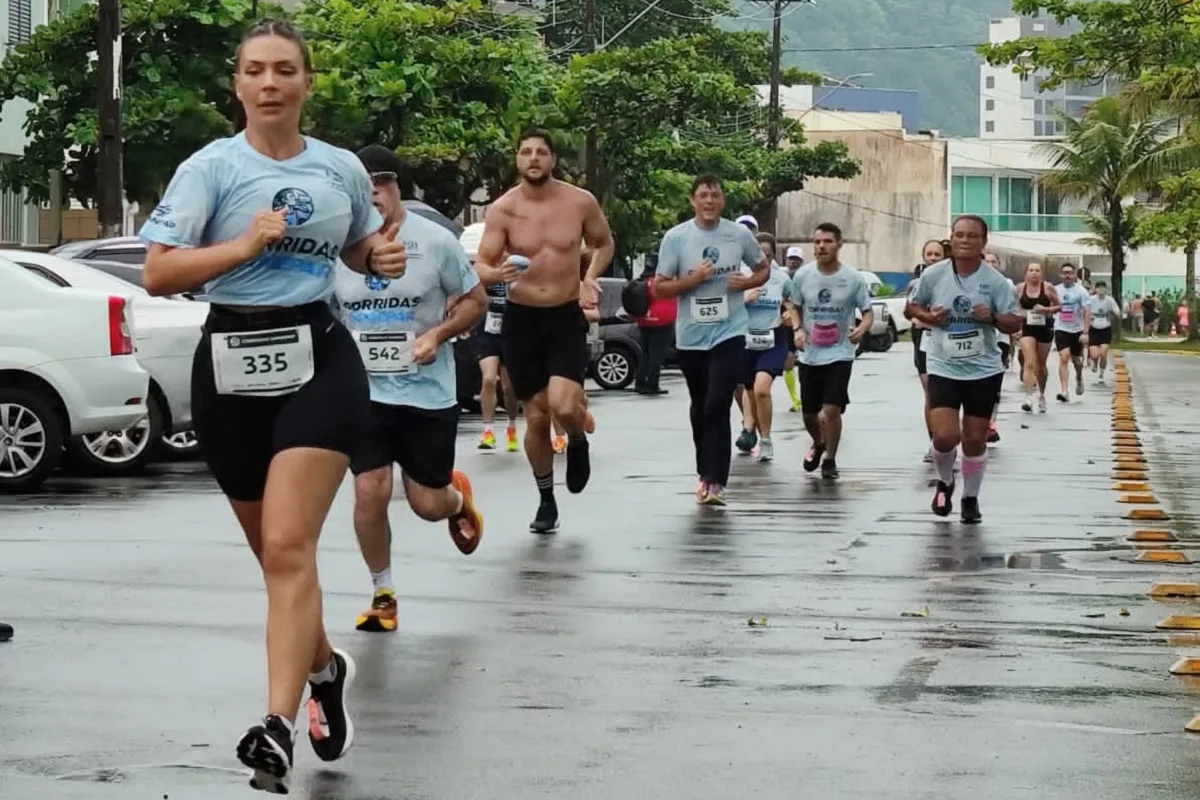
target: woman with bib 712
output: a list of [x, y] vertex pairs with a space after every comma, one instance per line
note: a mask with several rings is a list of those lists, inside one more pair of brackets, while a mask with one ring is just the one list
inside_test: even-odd
[[355, 665], [346, 653], [332, 650], [324, 631], [315, 552], [321, 528], [342, 480], [369, 406], [368, 381], [355, 341], [328, 308], [336, 260], [377, 279], [402, 276], [408, 256], [394, 229], [381, 234], [382, 218], [372, 205], [370, 179], [355, 155], [299, 133], [300, 116], [313, 82], [308, 48], [288, 22], [264, 19], [249, 30], [237, 52], [234, 85], [248, 122], [243, 133], [208, 144], [180, 165], [161, 202], [140, 232], [149, 247], [144, 270], [145, 287], [153, 294], [168, 294], [202, 286], [212, 306], [193, 364], [192, 393], [196, 433], [213, 476], [228, 499], [263, 572], [268, 597], [267, 650], [269, 696], [266, 717], [244, 734], [236, 749], [240, 761], [253, 769], [252, 787], [286, 794], [292, 763], [294, 723], [306, 682], [310, 684], [309, 735], [314, 750], [323, 761], [341, 757], [353, 742], [353, 728], [344, 703]]

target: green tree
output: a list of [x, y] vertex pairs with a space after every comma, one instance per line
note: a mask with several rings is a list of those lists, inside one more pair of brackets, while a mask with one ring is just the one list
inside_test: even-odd
[[1162, 210], [1147, 213], [1137, 224], [1138, 235], [1144, 240], [1164, 243], [1173, 251], [1184, 251], [1186, 258], [1185, 284], [1184, 293], [1186, 307], [1189, 311], [1187, 337], [1188, 342], [1200, 340], [1195, 292], [1197, 247], [1200, 242], [1200, 170], [1192, 170], [1184, 174], [1166, 179], [1160, 183]]
[[[595, 0], [596, 13], [594, 31], [597, 44], [602, 45], [611, 41], [616, 46], [634, 47], [646, 44], [657, 39], [714, 32], [716, 17], [731, 12], [732, 6], [725, 0], [659, 0], [658, 5], [650, 6], [652, 0]], [[584, 5], [583, 0], [547, 0], [538, 11], [537, 25], [551, 51], [562, 56], [590, 52], [594, 45], [585, 28]]]
[[317, 75], [308, 110], [309, 127], [316, 135], [352, 150], [375, 141], [394, 148], [411, 170], [410, 181], [422, 189], [425, 201], [452, 217], [462, 212], [477, 189], [483, 188], [492, 200], [513, 182], [513, 140], [522, 127], [532, 124], [559, 126], [565, 121], [553, 103], [558, 72], [537, 39], [533, 22], [519, 15], [497, 19], [480, 0], [455, 0], [435, 5], [402, 0], [377, 0], [369, 5], [342, 0], [315, 0], [301, 4], [295, 19], [310, 38]]
[[1144, 115], [1115, 98], [1102, 98], [1092, 105], [1080, 120], [1062, 116], [1066, 131], [1062, 140], [1040, 144], [1037, 149], [1049, 160], [1052, 171], [1042, 178], [1042, 185], [1062, 199], [1083, 201], [1089, 210], [1107, 218], [1109, 239], [1106, 247], [1112, 259], [1112, 293], [1121, 299], [1126, 254], [1128, 226], [1124, 201], [1138, 192], [1156, 186], [1166, 177], [1189, 165], [1195, 149], [1175, 138], [1175, 123], [1161, 115]]
[[[124, 0], [122, 45], [124, 161], [124, 187], [127, 198], [145, 208], [155, 205], [179, 162], [214, 138], [231, 133], [236, 106], [230, 86], [233, 54], [250, 13], [250, 0]], [[96, 162], [98, 150], [97, 65], [94, 56], [97, 27], [96, 5], [89, 4], [36, 30], [29, 41], [15, 46], [0, 66], [0, 102], [21, 98], [34, 104], [24, 124], [28, 140], [24, 154], [0, 167], [0, 185], [15, 191], [26, 191], [33, 201], [48, 201], [51, 170], [61, 170], [64, 195], [90, 207], [96, 195]], [[278, 10], [272, 5], [262, 4], [263, 14]]]

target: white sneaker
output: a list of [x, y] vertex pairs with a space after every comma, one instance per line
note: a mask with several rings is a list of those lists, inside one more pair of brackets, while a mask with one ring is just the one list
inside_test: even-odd
[[769, 439], [760, 439], [756, 458], [760, 462], [768, 462], [773, 460], [773, 442]]
[[1045, 414], [1047, 407], [1045, 395], [1043, 394], [1038, 396], [1038, 413]]

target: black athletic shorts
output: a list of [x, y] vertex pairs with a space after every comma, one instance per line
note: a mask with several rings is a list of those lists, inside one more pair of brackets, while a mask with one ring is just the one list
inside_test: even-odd
[[1089, 346], [1094, 346], [1111, 345], [1112, 337], [1112, 327], [1100, 328], [1091, 327], [1089, 331]]
[[1011, 357], [1011, 347], [1009, 342], [1005, 341], [998, 341], [997, 343], [1001, 354], [1002, 364], [1005, 370], [1009, 369]]
[[[193, 428], [210, 471], [223, 492], [232, 500], [253, 501], [262, 499], [270, 463], [277, 452], [298, 447], [318, 448], [352, 455], [367, 419], [370, 401], [367, 375], [356, 345], [349, 333], [332, 315], [327, 304], [322, 302], [293, 307], [244, 313], [212, 305], [193, 361], [192, 380]], [[313, 376], [292, 392], [274, 396], [218, 393], [214, 371], [212, 338], [219, 337], [228, 344], [229, 352], [246, 351], [234, 357], [244, 362], [244, 377], [258, 373], [269, 375], [273, 369], [286, 364], [287, 353], [278, 348], [280, 333], [262, 337], [262, 331], [308, 327], [313, 345]], [[230, 361], [226, 379], [233, 379], [239, 370]]]
[[477, 359], [481, 361], [491, 357], [499, 358], [504, 364], [504, 344], [500, 335], [484, 333], [481, 327], [475, 337], [475, 350]]
[[928, 378], [928, 396], [931, 409], [948, 408], [957, 411], [961, 409], [964, 416], [968, 416], [990, 420], [1002, 388], [1004, 373], [998, 373], [985, 378], [968, 380], [954, 379], [932, 374]]
[[1051, 326], [1047, 324], [1039, 325], [1029, 325], [1023, 322], [1021, 337], [1031, 337], [1041, 344], [1050, 344], [1054, 339], [1055, 332]]
[[434, 410], [372, 402], [368, 427], [351, 459], [351, 471], [357, 475], [397, 463], [405, 476], [417, 484], [432, 489], [439, 489], [450, 485], [454, 466], [459, 414], [458, 406]]
[[845, 360], [822, 365], [813, 366], [800, 363], [799, 374], [802, 409], [803, 415], [817, 415], [824, 406], [837, 406], [843, 413], [849, 404], [848, 388], [852, 372], [853, 360]]
[[577, 299], [555, 307], [537, 307], [518, 304], [510, 299], [507, 304], [502, 331], [506, 367], [516, 396], [520, 401], [527, 401], [547, 387], [552, 376], [557, 376], [582, 384], [588, 368], [587, 323]]
[[1076, 357], [1082, 355], [1083, 349], [1083, 345], [1081, 341], [1082, 332], [1069, 332], [1056, 330], [1054, 333], [1054, 345], [1056, 351], [1070, 350], [1071, 356]]
[[914, 365], [919, 376], [927, 374], [927, 353], [920, 348], [927, 329], [919, 328], [914, 325], [911, 329], [914, 353]]

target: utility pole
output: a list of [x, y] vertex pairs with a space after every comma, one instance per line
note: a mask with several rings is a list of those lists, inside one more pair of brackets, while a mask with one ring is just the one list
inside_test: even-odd
[[[780, 144], [781, 122], [782, 111], [780, 97], [782, 41], [782, 16], [787, 0], [773, 0], [773, 18], [770, 77], [768, 136], [767, 147], [771, 150], [778, 150]], [[772, 197], [760, 223], [760, 230], [776, 233], [778, 210], [777, 198]]]
[[122, 39], [121, 0], [99, 0], [97, 43], [99, 79], [99, 136], [97, 202], [100, 238], [106, 238], [122, 235], [124, 211], [122, 120]]
[[[598, 202], [602, 199], [599, 194], [599, 167], [597, 137], [597, 130], [595, 124], [589, 127], [587, 134], [585, 158], [586, 188], [595, 195]], [[596, 23], [596, 0], [584, 0], [584, 14], [583, 18], [584, 32], [584, 38], [593, 53], [600, 49]]]

